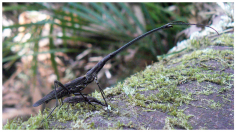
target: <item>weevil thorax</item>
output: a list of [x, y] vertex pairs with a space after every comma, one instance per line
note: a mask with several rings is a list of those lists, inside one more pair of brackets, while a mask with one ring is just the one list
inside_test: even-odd
[[79, 77], [67, 83], [69, 88], [71, 92], [71, 93], [75, 93], [76, 92], [81, 91], [89, 84], [87, 80], [86, 75]]

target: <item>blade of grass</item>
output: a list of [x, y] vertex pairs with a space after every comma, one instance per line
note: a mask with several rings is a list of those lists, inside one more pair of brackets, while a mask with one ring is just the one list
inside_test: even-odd
[[132, 13], [130, 9], [123, 3], [118, 3], [122, 8], [126, 10], [127, 14], [131, 17], [140, 29], [142, 32], [145, 32], [145, 28], [143, 26], [138, 20], [134, 14], [135, 13]]
[[[64, 27], [60, 27], [62, 28], [62, 32], [63, 36], [66, 36], [66, 28], [63, 26]], [[63, 40], [63, 47], [66, 48], [67, 46], [66, 40]], [[61, 20], [61, 24], [64, 25], [66, 25], [66, 23], [62, 21]], [[73, 27], [75, 26], [73, 25], [72, 25]]]
[[67, 12], [67, 11], [71, 13], [74, 13], [83, 18], [86, 19], [95, 24], [98, 24], [99, 26], [100, 22], [94, 19], [93, 19], [84, 13], [77, 11], [77, 10], [66, 7], [62, 7], [63, 11]]
[[[169, 19], [162, 6], [159, 6], [159, 4], [151, 3], [145, 3], [145, 4], [149, 9], [149, 11], [152, 10], [152, 12], [150, 12], [151, 16], [158, 22], [163, 22], [165, 23], [169, 21]], [[173, 17], [175, 17], [174, 15]]]
[[119, 10], [118, 12], [118, 9], [113, 5], [115, 4], [109, 3], [105, 3], [110, 9], [111, 10], [115, 13], [118, 18], [122, 20], [123, 24], [125, 24], [128, 30], [132, 32], [130, 33], [135, 33], [136, 31], [133, 27], [124, 16], [124, 14], [123, 16]]
[[[55, 16], [54, 14], [53, 17], [54, 17], [62, 22], [62, 21], [67, 23], [71, 23], [71, 25], [77, 25], [76, 26], [76, 27], [74, 26], [74, 27], [66, 25], [62, 25], [61, 23], [54, 23], [63, 28], [65, 27], [65, 28], [74, 30], [74, 33], [76, 30], [76, 32], [80, 31], [81, 32], [79, 33], [84, 32], [95, 34], [102, 36], [105, 36], [113, 39], [120, 40], [126, 40], [127, 38], [128, 37], [130, 39], [126, 34], [122, 33], [123, 34], [119, 33], [116, 33], [111, 30], [109, 30], [105, 29], [105, 30], [100, 28], [97, 26], [90, 27], [91, 30], [87, 30], [89, 29], [84, 25], [85, 24], [80, 21], [84, 19], [80, 17], [72, 16], [75, 18], [73, 19], [79, 20], [78, 22], [70, 21], [64, 19], [65, 17], [69, 17], [67, 16], [69, 15], [62, 12], [57, 12]], [[86, 24], [88, 23], [87, 21]]]
[[5, 62], [21, 58], [21, 57], [35, 55], [41, 54], [45, 54], [50, 53], [51, 54], [52, 53], [53, 54], [57, 52], [70, 53], [75, 52], [79, 52], [79, 50], [77, 49], [73, 49], [61, 48], [59, 49], [54, 49], [46, 51], [38, 52], [37, 52], [30, 54], [16, 55], [9, 56], [2, 59], [2, 62]]
[[[55, 60], [55, 56], [54, 53], [50, 53], [51, 57], [50, 57], [52, 65], [53, 68], [57, 77], [57, 80], [60, 80], [59, 73], [58, 74], [57, 64]], [[50, 38], [49, 39], [49, 46], [50, 50], [52, 50], [56, 47], [54, 47], [54, 42], [52, 37]], [[51, 24], [50, 27], [50, 35], [53, 35], [53, 24]]]
[[[93, 16], [98, 20], [98, 24], [102, 26], [105, 24], [109, 27], [115, 32], [118, 32], [119, 34], [119, 31], [107, 21], [102, 18], [102, 16], [101, 16], [95, 12], [93, 11], [89, 8], [85, 8], [83, 5], [75, 3], [70, 3], [68, 4], [78, 9], [85, 11], [87, 15], [86, 17], [90, 17], [91, 18], [90, 14], [91, 15]], [[78, 12], [83, 13], [78, 10], [75, 10]]]
[[[35, 55], [37, 54], [33, 55], [33, 64], [32, 62], [33, 76], [34, 76], [34, 78], [37, 73], [37, 64], [38, 60], [37, 59], [37, 55]], [[35, 33], [34, 31], [33, 37], [41, 35], [42, 32], [42, 28], [41, 28], [37, 26], [35, 28]], [[33, 50], [34, 52], [38, 52], [39, 50], [39, 41], [36, 40], [34, 43], [34, 47]], [[37, 34], [37, 30], [40, 30], [39, 34], [38, 32]], [[34, 81], [35, 83], [37, 82], [35, 81]]]
[[[71, 22], [74, 22], [70, 24], [73, 24], [70, 26], [75, 27], [76, 25], [75, 21], [74, 23], [75, 20], [73, 14], [74, 13], [68, 13], [71, 15], [69, 15], [71, 19]], [[76, 30], [73, 30], [73, 36], [78, 36], [76, 34]], [[64, 30], [63, 34], [63, 36], [66, 36], [66, 32]], [[74, 40], [74, 43], [76, 43], [76, 40]], [[65, 30], [67, 29], [63, 29]], [[65, 42], [67, 41], [63, 41]], [[67, 43], [63, 43], [65, 44]], [[80, 25], [80, 24], [79, 23], [79, 25]], [[64, 46], [64, 48], [65, 48], [65, 47]]]
[[[114, 42], [114, 40], [102, 40], [92, 39], [89, 37], [72, 36], [62, 36], [60, 37], [56, 37], [64, 40], [72, 40], [78, 42], [78, 41], [90, 43], [96, 43], [98, 45], [103, 45], [107, 47], [107, 46], [111, 45], [112, 42], [112, 45], [116, 46], [120, 46], [120, 43], [118, 42]], [[102, 50], [101, 48], [100, 50]]]
[[99, 29], [93, 28], [88, 28], [84, 26], [82, 27], [74, 27], [66, 25], [62, 25], [58, 23], [54, 23], [57, 25], [61, 27], [66, 27], [64, 28], [71, 29], [77, 31], [89, 33], [96, 35], [103, 36], [111, 39], [118, 40], [130, 40], [130, 38], [128, 38], [128, 36], [124, 34], [117, 34], [109, 32], [104, 31]]
[[39, 37], [36, 36], [34, 37], [32, 37], [25, 42], [3, 42], [3, 45], [5, 45], [4, 50], [9, 49], [13, 46], [18, 45], [25, 46], [25, 44], [26, 44], [37, 41], [41, 40], [42, 39], [49, 38], [52, 36], [37, 36]]
[[54, 22], [50, 20], [41, 20], [43, 21], [39, 21], [35, 23], [23, 24], [16, 24], [9, 26], [3, 26], [2, 29], [3, 30], [7, 28], [12, 28], [10, 29], [14, 28], [25, 27], [29, 27], [38, 25], [42, 25], [49, 24], [47, 23], [53, 24]]
[[93, 3], [88, 3], [91, 5], [97, 10], [106, 15], [108, 19], [109, 20], [110, 20], [119, 27], [118, 30], [122, 30], [122, 31], [124, 34], [126, 30], [125, 30], [123, 26], [112, 17], [109, 12], [104, 10], [103, 7], [98, 5], [99, 4]]
[[[184, 17], [182, 17], [178, 15], [171, 11], [170, 11], [167, 9], [163, 7], [158, 4], [146, 3], [144, 3], [145, 5], [151, 8], [152, 8], [153, 11], [159, 11], [155, 13], [159, 15], [159, 17], [163, 17], [162, 18], [161, 20], [169, 20], [170, 17], [166, 17], [169, 15], [175, 18], [179, 21], [186, 21], [186, 18]], [[163, 12], [168, 14], [164, 15], [162, 15], [164, 14], [160, 12], [163, 11]], [[169, 21], [165, 21], [167, 22]]]
[[[142, 3], [141, 5], [142, 9], [144, 12], [144, 13], [149, 21], [150, 23], [151, 29], [157, 28], [155, 26], [155, 24], [148, 11], [145, 4]], [[156, 57], [157, 53], [156, 50], [153, 50], [157, 47], [153, 45], [155, 42], [158, 43], [159, 43], [161, 39], [159, 34], [157, 33], [153, 34], [155, 35], [157, 41], [154, 40], [154, 43], [153, 41], [151, 45], [150, 43], [150, 48], [154, 56], [155, 55]], [[161, 50], [161, 54], [165, 53], [163, 52], [164, 48], [163, 50], [163, 46], [164, 45], [160, 44], [156, 46]]]
[[39, 5], [40, 4], [35, 3], [33, 4], [37, 4], [37, 6], [33, 5], [16, 5], [4, 6], [2, 9], [3, 13], [5, 11], [12, 11], [21, 10], [25, 11], [28, 10], [26, 11], [33, 10], [37, 10], [46, 9], [44, 7]]

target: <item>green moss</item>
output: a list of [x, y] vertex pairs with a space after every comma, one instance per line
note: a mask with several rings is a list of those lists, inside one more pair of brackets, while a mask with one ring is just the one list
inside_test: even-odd
[[185, 110], [177, 110], [179, 111], [174, 111], [169, 114], [175, 116], [173, 117], [167, 117], [165, 120], [165, 125], [163, 129], [176, 129], [174, 128], [183, 129], [192, 129], [192, 127], [190, 123], [188, 121], [189, 118], [193, 116], [194, 115], [187, 115], [182, 112]]
[[93, 125], [93, 124], [90, 125], [86, 123], [84, 123], [84, 120], [78, 120], [74, 121], [71, 125], [72, 129], [86, 130], [94, 126]]
[[137, 93], [135, 96], [136, 99], [141, 100], [146, 100], [146, 98], [143, 94]]
[[221, 109], [222, 108], [222, 104], [220, 104], [218, 100], [218, 102], [213, 101], [215, 100], [209, 99], [211, 100], [202, 99], [202, 102], [204, 102], [204, 105], [212, 109]]
[[146, 107], [145, 102], [142, 100], [134, 100], [135, 105], [137, 106]]
[[229, 46], [234, 47], [234, 41], [233, 37], [234, 39], [234, 34], [224, 34], [216, 40], [215, 41], [215, 45], [225, 46]]
[[7, 124], [2, 128], [5, 130], [14, 130], [19, 129], [18, 123], [19, 124], [22, 122], [20, 121], [16, 118], [10, 121], [8, 119]]
[[[2, 128], [5, 129], [15, 129], [13, 130], [19, 129], [26, 130], [24, 129], [29, 130], [30, 130], [38, 128], [41, 124], [41, 122], [44, 116], [43, 117], [40, 110], [38, 115], [33, 117], [31, 116], [27, 122], [22, 122], [24, 121], [20, 118], [16, 118], [11, 121], [8, 121], [6, 125]], [[48, 125], [46, 122], [45, 124], [46, 128]]]

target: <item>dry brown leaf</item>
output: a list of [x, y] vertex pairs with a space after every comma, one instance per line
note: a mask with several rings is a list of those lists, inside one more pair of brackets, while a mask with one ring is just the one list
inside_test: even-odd
[[14, 99], [18, 99], [18, 100], [22, 97], [18, 94], [20, 93], [10, 92], [12, 93], [7, 93], [9, 94], [4, 95], [2, 99], [5, 100]]

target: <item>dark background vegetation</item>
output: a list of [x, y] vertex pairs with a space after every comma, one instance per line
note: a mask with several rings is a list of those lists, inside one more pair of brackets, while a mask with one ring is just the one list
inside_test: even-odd
[[[210, 24], [210, 19], [213, 17], [211, 13], [217, 5], [214, 3], [3, 3], [3, 28], [2, 57], [3, 101], [3, 123], [5, 124], [7, 119], [18, 117], [28, 118], [31, 114], [34, 114], [46, 107], [51, 107], [56, 103], [52, 101], [45, 105], [35, 108], [31, 107], [34, 103], [48, 93], [53, 89], [53, 81], [57, 79], [61, 82], [65, 83], [85, 74], [90, 69], [100, 60], [106, 55], [114, 51], [136, 37], [150, 30], [172, 21], [182, 21], [192, 23]], [[146, 66], [158, 61], [156, 56], [164, 54], [175, 45], [177, 41], [185, 38], [183, 31], [187, 26], [175, 26], [175, 28], [160, 31], [146, 37], [115, 57], [105, 65], [98, 75], [99, 82], [103, 88], [110, 87], [130, 75], [145, 68]], [[83, 93], [91, 93], [98, 87], [94, 84], [90, 84]]]

